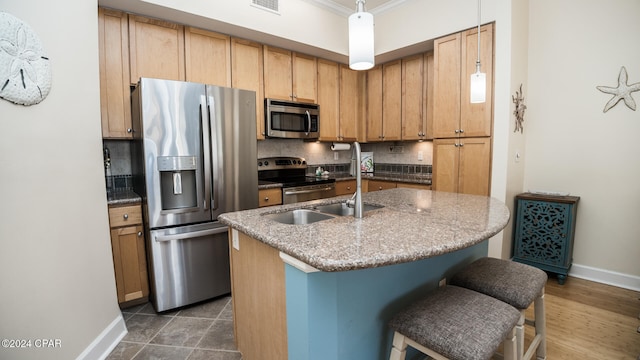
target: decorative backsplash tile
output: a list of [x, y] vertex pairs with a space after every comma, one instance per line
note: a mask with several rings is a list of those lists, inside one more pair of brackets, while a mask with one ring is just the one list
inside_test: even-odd
[[115, 191], [113, 192], [122, 191], [129, 191], [133, 189], [132, 180], [132, 175], [114, 175], [112, 176], [105, 176], [105, 180], [107, 189], [107, 191]]

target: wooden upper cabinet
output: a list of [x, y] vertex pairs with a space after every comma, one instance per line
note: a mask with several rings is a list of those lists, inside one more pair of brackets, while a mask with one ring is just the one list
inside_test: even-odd
[[292, 51], [271, 47], [264, 45], [264, 87], [265, 97], [283, 100], [293, 100], [292, 81]]
[[311, 103], [317, 103], [317, 58], [310, 56], [294, 52], [292, 55], [292, 67], [293, 73], [292, 75], [293, 85], [292, 84], [294, 100], [297, 101]]
[[488, 24], [481, 27], [480, 33], [481, 57], [481, 72], [486, 73], [486, 101], [482, 103], [470, 104], [470, 79], [472, 74], [476, 72], [477, 47], [478, 41], [477, 32], [477, 28], [463, 32], [462, 37], [462, 54], [461, 59], [463, 60], [462, 73], [461, 77], [463, 82], [461, 97], [460, 118], [460, 128], [464, 130], [463, 136], [468, 137], [491, 136], [493, 110], [492, 112], [493, 98], [493, 24]]
[[230, 36], [190, 27], [185, 27], [185, 66], [186, 80], [188, 81], [227, 87], [231, 87], [231, 59]]
[[423, 53], [418, 55], [402, 59], [402, 140], [420, 140], [426, 138], [426, 117], [424, 113], [424, 103], [426, 99], [424, 95], [424, 80], [425, 74], [424, 69], [425, 57]]
[[434, 105], [433, 112], [434, 118], [433, 124], [434, 138], [440, 138], [457, 137], [459, 130], [460, 108], [460, 89], [461, 67], [460, 50], [461, 52], [461, 34], [458, 33], [434, 40]]
[[334, 141], [339, 139], [339, 120], [340, 116], [339, 107], [340, 98], [338, 89], [340, 78], [339, 66], [337, 63], [321, 59], [318, 59], [317, 66], [318, 70], [317, 79], [317, 90], [318, 104], [321, 110], [321, 116], [319, 141]]
[[475, 73], [477, 53], [477, 29], [473, 29], [434, 40], [434, 96], [433, 119], [433, 138], [467, 137], [491, 136], [493, 93], [493, 24], [481, 26], [481, 71], [486, 73], [487, 79], [486, 102], [479, 104], [470, 104], [470, 75]]
[[340, 97], [340, 122], [339, 141], [356, 141], [358, 138], [358, 124], [360, 117], [359, 75], [357, 71], [352, 70], [346, 65], [340, 64], [340, 85], [339, 89]]
[[423, 107], [425, 126], [425, 139], [433, 139], [433, 108], [434, 86], [434, 57], [433, 52], [429, 52], [424, 55], [425, 76], [423, 78]]
[[402, 122], [402, 70], [401, 59], [395, 61], [383, 64], [383, 128], [382, 141], [394, 141], [401, 140]]
[[263, 48], [261, 44], [255, 42], [233, 38], [231, 40], [231, 77], [232, 87], [241, 89], [252, 90], [256, 92], [257, 139], [265, 139], [264, 97], [263, 80]]
[[100, 94], [102, 133], [103, 138], [132, 139], [130, 93], [129, 43], [128, 28], [128, 14], [108, 9], [98, 8], [99, 36], [99, 61], [100, 83]]
[[134, 15], [130, 15], [129, 20], [131, 83], [137, 83], [140, 77], [145, 77], [185, 81], [185, 75], [184, 27], [181, 25]]
[[317, 58], [300, 54], [287, 50], [266, 46], [264, 46], [264, 61], [265, 77], [264, 81], [265, 91], [265, 96], [268, 98], [311, 103], [316, 103], [317, 99]]
[[366, 141], [381, 141], [383, 134], [383, 76], [382, 65], [379, 65], [367, 71], [366, 94], [367, 98], [366, 115]]

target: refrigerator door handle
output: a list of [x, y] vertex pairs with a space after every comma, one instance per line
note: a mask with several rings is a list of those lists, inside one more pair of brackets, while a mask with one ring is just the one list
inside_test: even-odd
[[201, 96], [200, 107], [201, 129], [202, 149], [204, 164], [203, 168], [204, 176], [204, 196], [203, 207], [205, 210], [209, 208], [209, 203], [211, 196], [210, 194], [211, 190], [211, 167], [210, 152], [208, 149], [210, 148], [209, 139], [209, 113], [207, 110], [207, 104], [205, 96]]
[[162, 242], [180, 240], [198, 237], [200, 237], [218, 234], [228, 231], [228, 227], [220, 227], [216, 228], [197, 231], [178, 234], [162, 235], [156, 235], [154, 240], [157, 242]]
[[[215, 184], [209, 183], [212, 189], [211, 190], [212, 194], [209, 198], [211, 202], [211, 207], [212, 211], [218, 209], [218, 193], [219, 183], [222, 179], [217, 176], [217, 172], [219, 168], [219, 162], [221, 154], [220, 149], [218, 149], [219, 135], [216, 131], [221, 130], [216, 122], [218, 120], [214, 117], [217, 110], [215, 101], [213, 96], [208, 96], [208, 115], [210, 126], [210, 130], [208, 134], [210, 137], [210, 143], [209, 152], [211, 168], [210, 173], [217, 181]], [[214, 116], [211, 115], [211, 108], [213, 107]]]

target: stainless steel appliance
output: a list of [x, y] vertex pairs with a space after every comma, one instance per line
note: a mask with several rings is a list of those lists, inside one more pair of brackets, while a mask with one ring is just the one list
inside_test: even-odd
[[270, 99], [265, 99], [265, 121], [266, 135], [269, 137], [286, 138], [307, 139], [315, 139], [319, 137], [319, 105], [315, 104], [285, 101]]
[[335, 185], [335, 179], [324, 178], [312, 176], [306, 176], [306, 172], [307, 164], [304, 158], [296, 157], [273, 157], [258, 159], [258, 175], [259, 183], [265, 184], [272, 183], [282, 183], [283, 204], [287, 204], [304, 201], [333, 197], [336, 196]]
[[221, 213], [257, 207], [257, 169], [255, 92], [194, 83], [141, 78], [132, 95], [133, 125], [135, 141], [132, 147], [132, 167], [134, 178], [134, 189], [142, 196], [150, 272], [151, 296], [156, 311], [160, 312], [229, 293], [230, 284], [227, 228], [216, 220]]

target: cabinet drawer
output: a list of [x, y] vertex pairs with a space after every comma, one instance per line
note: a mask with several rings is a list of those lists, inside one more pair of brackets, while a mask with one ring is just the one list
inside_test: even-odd
[[397, 185], [398, 188], [409, 188], [425, 190], [431, 190], [431, 185], [420, 184], [414, 183], [406, 183], [398, 182]]
[[113, 207], [109, 208], [109, 220], [111, 228], [131, 225], [142, 224], [142, 219], [141, 208], [138, 204], [133, 206]]
[[348, 195], [352, 194], [356, 191], [357, 183], [356, 185], [356, 180], [348, 180], [346, 181], [337, 181], [335, 184], [336, 196], [343, 195]]
[[368, 185], [368, 190], [369, 192], [389, 189], [396, 188], [397, 186], [395, 182], [382, 181], [374, 180], [369, 180]]
[[267, 189], [259, 190], [259, 207], [278, 205], [282, 204], [282, 190], [279, 188], [272, 189]]

